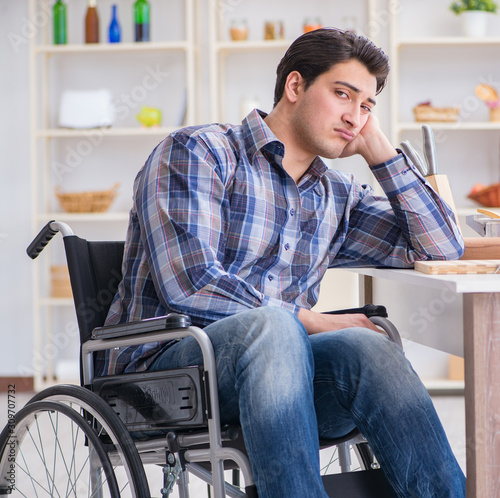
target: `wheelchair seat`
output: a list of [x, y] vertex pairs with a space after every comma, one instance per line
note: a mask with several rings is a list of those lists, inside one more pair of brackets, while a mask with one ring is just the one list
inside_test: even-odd
[[[66, 224], [52, 221], [45, 226], [26, 251], [35, 259], [56, 233], [62, 231], [80, 336], [81, 356], [80, 368], [81, 386], [55, 386], [35, 395], [21, 415], [32, 420], [32, 412], [58, 410], [78, 425], [82, 421], [59, 404], [70, 404], [94, 430], [85, 436], [93, 444], [106, 472], [106, 482], [114, 482], [117, 471], [107, 468], [106, 461], [117, 462], [125, 468], [132, 496], [148, 498], [150, 493], [143, 465], [152, 464], [163, 466], [164, 476], [162, 495], [167, 497], [176, 483], [181, 497], [189, 498], [188, 472], [212, 485], [215, 497], [256, 497], [257, 493], [239, 428], [220, 426], [214, 354], [209, 339], [201, 329], [192, 327], [188, 316], [176, 314], [118, 325], [104, 327], [106, 316], [122, 279], [123, 242], [96, 242], [78, 238]], [[173, 370], [135, 373], [94, 378], [93, 356], [96, 351], [169, 339], [179, 339], [190, 335], [198, 341], [203, 352], [204, 364]], [[376, 498], [392, 496], [392, 492], [369, 447], [357, 430], [340, 440], [321, 441], [322, 448], [338, 445], [341, 471], [349, 470], [350, 446], [356, 450], [362, 469], [358, 472], [344, 472], [323, 477], [325, 488], [330, 497]], [[8, 425], [0, 435], [0, 471], [6, 468], [5, 457], [11, 430]], [[239, 485], [239, 473], [233, 473], [233, 484], [225, 482], [224, 468], [241, 469], [245, 485], [243, 490]], [[390, 322], [377, 322], [386, 326], [386, 332], [398, 342], [399, 336]], [[2, 480], [3, 472], [0, 476], [0, 494], [9, 489], [8, 479]], [[386, 311], [370, 307], [360, 311], [379, 315]], [[89, 479], [94, 487], [99, 480]]]

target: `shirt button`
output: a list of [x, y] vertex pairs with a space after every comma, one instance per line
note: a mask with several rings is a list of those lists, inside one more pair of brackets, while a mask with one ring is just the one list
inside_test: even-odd
[[284, 246], [285, 250], [287, 250], [287, 252], [290, 248], [290, 244], [288, 243], [287, 242]]
[[293, 216], [295, 215], [295, 210], [292, 208], [290, 211], [290, 215]]
[[272, 275], [268, 275], [268, 277], [267, 277], [269, 281], [272, 281], [273, 280], [273, 276]]

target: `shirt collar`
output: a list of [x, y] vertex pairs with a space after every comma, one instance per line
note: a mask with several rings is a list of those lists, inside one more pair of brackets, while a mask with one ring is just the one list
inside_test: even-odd
[[276, 137], [264, 120], [267, 114], [254, 108], [245, 118], [242, 123], [243, 136], [245, 144], [245, 147], [248, 153], [249, 160], [253, 161], [255, 154], [265, 147], [270, 144], [274, 145], [272, 152], [276, 154], [277, 150], [281, 149], [281, 154], [284, 155], [284, 146]]
[[[272, 154], [278, 154], [284, 157], [284, 146], [276, 137], [264, 120], [267, 114], [257, 109], [253, 109], [242, 122], [243, 135], [245, 143], [245, 147], [248, 152], [249, 161], [253, 161], [255, 154], [264, 148]], [[328, 168], [320, 158], [316, 157], [305, 174], [303, 180], [307, 177], [313, 176], [320, 178], [325, 174]]]

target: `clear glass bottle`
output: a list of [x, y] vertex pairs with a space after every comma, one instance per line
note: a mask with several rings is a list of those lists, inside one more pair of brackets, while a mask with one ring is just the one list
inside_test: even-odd
[[134, 20], [135, 42], [145, 42], [150, 41], [150, 3], [146, 0], [137, 0], [134, 4]]
[[67, 44], [67, 12], [65, 3], [61, 0], [57, 0], [53, 6], [53, 44]]
[[85, 43], [99, 43], [99, 20], [97, 10], [96, 0], [89, 0], [85, 20]]
[[121, 29], [120, 25], [118, 21], [117, 12], [117, 5], [113, 3], [112, 8], [111, 22], [109, 26], [108, 35], [108, 39], [110, 43], [117, 43], [121, 41]]

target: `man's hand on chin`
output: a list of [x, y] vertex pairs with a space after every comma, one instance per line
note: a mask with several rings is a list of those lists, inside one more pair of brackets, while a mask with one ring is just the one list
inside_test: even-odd
[[358, 154], [362, 156], [371, 167], [387, 161], [396, 156], [398, 153], [381, 130], [378, 119], [371, 113], [366, 123], [357, 136], [352, 141], [348, 143], [339, 157], [349, 157]]

